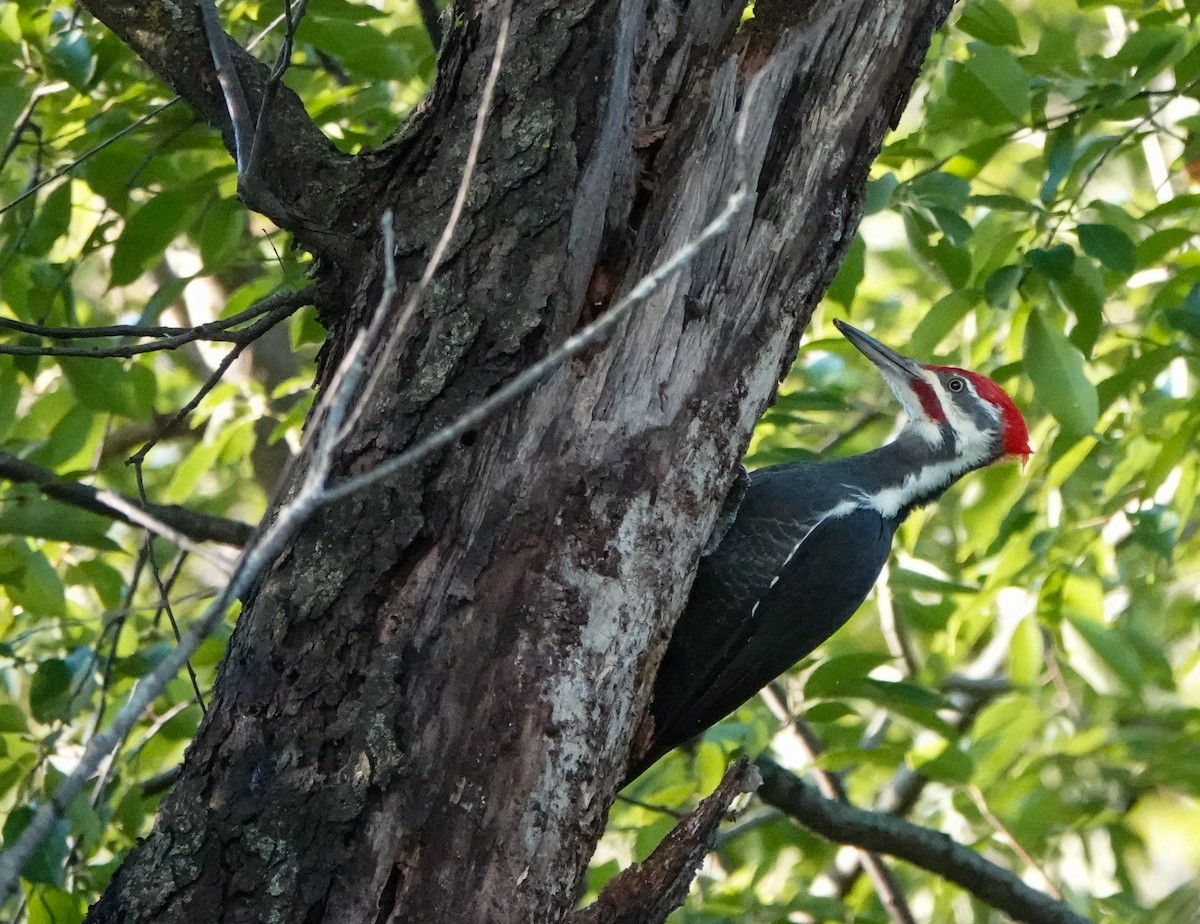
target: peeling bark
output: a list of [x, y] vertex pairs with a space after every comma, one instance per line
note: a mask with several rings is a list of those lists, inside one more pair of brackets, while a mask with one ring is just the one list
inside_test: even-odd
[[[344, 474], [372, 466], [441, 426], [568, 335], [718, 213], [742, 169], [755, 195], [729, 232], [640, 307], [604, 347], [559, 369], [542, 386], [434, 461], [329, 511], [305, 529], [245, 604], [209, 712], [152, 835], [128, 857], [90, 922], [205, 921], [373, 922], [554, 921], [568, 913], [627, 759], [658, 658], [736, 464], [857, 224], [867, 170], [917, 71], [948, 1], [853, 0], [797, 17], [782, 3], [749, 35], [734, 35], [742, 6], [713, 0], [686, 4], [548, 0], [515, 6], [510, 47], [470, 198], [449, 254], [340, 463]], [[462, 12], [444, 42], [438, 84], [418, 125], [372, 158], [389, 178], [352, 218], [331, 214], [332, 230], [362, 244], [337, 270], [354, 283], [326, 305], [332, 358], [378, 300], [382, 266], [378, 240], [365, 233], [385, 206], [397, 214], [396, 269], [409, 284], [418, 276], [454, 197], [500, 15], [491, 7]], [[750, 71], [760, 74], [741, 152], [733, 141]]]

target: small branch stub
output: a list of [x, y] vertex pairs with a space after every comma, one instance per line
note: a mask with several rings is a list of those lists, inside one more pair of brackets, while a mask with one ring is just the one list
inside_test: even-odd
[[605, 888], [594, 904], [568, 917], [569, 924], [655, 924], [664, 920], [685, 898], [696, 871], [706, 855], [712, 848], [718, 826], [725, 817], [733, 800], [740, 794], [752, 792], [761, 784], [761, 777], [756, 767], [743, 757], [731, 765], [716, 790], [681, 820], [640, 867], [631, 867], [618, 874]]

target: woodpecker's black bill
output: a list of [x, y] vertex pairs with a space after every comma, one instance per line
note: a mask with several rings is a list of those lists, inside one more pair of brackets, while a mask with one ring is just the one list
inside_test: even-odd
[[833, 323], [844, 336], [885, 374], [894, 373], [898, 380], [903, 380], [921, 377], [922, 365], [898, 353], [867, 334], [839, 319], [834, 319]]

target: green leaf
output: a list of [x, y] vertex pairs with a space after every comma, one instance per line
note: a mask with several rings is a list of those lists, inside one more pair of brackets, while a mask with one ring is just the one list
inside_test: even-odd
[[831, 301], [841, 304], [848, 309], [852, 303], [858, 286], [865, 276], [865, 246], [860, 236], [856, 235], [834, 280], [826, 292], [825, 297]]
[[0, 583], [4, 586], [11, 601], [31, 614], [40, 617], [66, 616], [65, 588], [58, 574], [42, 552], [32, 549], [21, 539], [12, 539], [0, 545]]
[[1081, 224], [1076, 229], [1081, 248], [1084, 252], [1098, 260], [1108, 268], [1125, 275], [1132, 274], [1136, 266], [1134, 243], [1124, 232], [1111, 225], [1101, 224]]
[[76, 28], [64, 32], [47, 55], [47, 59], [55, 72], [78, 90], [86, 92], [96, 71], [96, 59], [86, 33], [81, 29]]
[[75, 892], [67, 892], [45, 885], [38, 888], [28, 901], [27, 924], [80, 924], [85, 918], [88, 906], [88, 895]]
[[160, 261], [167, 246], [192, 223], [195, 213], [194, 198], [183, 192], [170, 192], [157, 195], [142, 206], [128, 219], [114, 247], [110, 275], [110, 286], [126, 285], [136, 280], [141, 274]]
[[34, 537], [112, 551], [118, 550], [120, 546], [106, 535], [113, 521], [97, 514], [42, 497], [30, 488], [10, 495], [0, 507], [0, 534]]
[[925, 356], [934, 353], [939, 344], [979, 301], [981, 293], [972, 289], [960, 289], [949, 294], [938, 300], [924, 315], [918, 323], [910, 339], [910, 347], [913, 355]]
[[1187, 243], [1195, 234], [1194, 229], [1182, 227], [1172, 227], [1153, 233], [1136, 245], [1135, 252], [1135, 261], [1137, 268], [1142, 269], [1153, 266], [1163, 261], [1168, 254]]
[[965, 62], [950, 62], [947, 88], [948, 95], [969, 113], [989, 125], [1008, 125], [1025, 120], [1030, 110], [1030, 88], [1028, 76], [1017, 59], [1007, 50], [992, 45], [977, 42], [969, 44], [970, 56]]
[[899, 185], [899, 181], [894, 173], [889, 171], [877, 178], [868, 180], [864, 194], [863, 211], [864, 217], [878, 212], [890, 206], [893, 200], [893, 196]]
[[914, 770], [927, 778], [951, 785], [963, 785], [970, 782], [974, 769], [974, 763], [969, 754], [948, 743], [934, 758], [914, 764]]
[[985, 281], [983, 289], [984, 296], [989, 305], [999, 310], [1007, 310], [1011, 305], [1012, 298], [1022, 277], [1022, 268], [1015, 265], [1008, 265], [997, 270]]
[[221, 199], [207, 209], [200, 222], [197, 238], [203, 265], [210, 272], [219, 269], [235, 255], [245, 250], [244, 236], [247, 220], [246, 208], [235, 199]]
[[44, 256], [59, 238], [66, 234], [70, 226], [72, 204], [71, 199], [71, 181], [68, 179], [58, 184], [40, 205], [37, 214], [22, 241], [22, 249], [27, 255]]
[[1086, 435], [1094, 429], [1100, 414], [1096, 389], [1084, 374], [1084, 357], [1062, 332], [1046, 323], [1040, 312], [1034, 311], [1030, 316], [1025, 335], [1024, 350], [1025, 367], [1039, 402], [1049, 410], [1066, 430], [1076, 435]]
[[156, 381], [152, 371], [135, 362], [104, 358], [60, 357], [61, 367], [79, 403], [94, 410], [110, 412], [134, 419], [146, 416], [152, 411]]
[[970, 0], [963, 8], [957, 23], [958, 28], [976, 38], [993, 45], [1007, 45], [1018, 46], [1022, 44], [1020, 32], [1016, 19], [1006, 6], [998, 0]]
[[1050, 204], [1056, 199], [1059, 189], [1075, 163], [1075, 123], [1069, 122], [1063, 127], [1048, 133], [1045, 148], [1046, 177], [1039, 193], [1039, 198], [1043, 203]]
[[862, 653], [833, 657], [817, 666], [808, 677], [805, 683], [805, 697], [812, 699], [830, 697], [840, 697], [846, 695], [848, 690], [855, 690], [855, 696], [860, 688], [860, 682], [875, 668], [892, 660], [889, 656], [880, 654]]
[[1075, 259], [1075, 251], [1067, 244], [1058, 244], [1047, 249], [1037, 248], [1030, 251], [1028, 257], [1031, 268], [1038, 273], [1048, 279], [1063, 279], [1068, 277], [1073, 270]]
[[16, 411], [21, 394], [19, 382], [13, 364], [8, 357], [0, 357], [0, 443], [7, 439], [16, 421]]
[[1170, 326], [1200, 342], [1200, 312], [1195, 310], [1179, 309], [1164, 309], [1161, 313], [1163, 318]]
[[1092, 619], [1067, 613], [1066, 620], [1083, 638], [1087, 644], [1125, 685], [1136, 692], [1143, 688], [1142, 671], [1137, 657], [1128, 641], [1119, 633]]
[[28, 724], [25, 714], [17, 705], [10, 703], [2, 703], [0, 707], [0, 733], [28, 733]]
[[29, 696], [31, 713], [37, 721], [44, 723], [57, 719], [64, 718], [71, 698], [72, 673], [64, 660], [57, 658], [50, 658], [39, 664], [31, 680]]

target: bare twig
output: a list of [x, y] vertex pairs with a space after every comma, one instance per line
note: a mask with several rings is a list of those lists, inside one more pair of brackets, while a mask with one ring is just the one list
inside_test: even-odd
[[[22, 869], [56, 822], [67, 810], [111, 752], [119, 747], [148, 708], [224, 618], [231, 604], [242, 596], [316, 510], [331, 467], [345, 408], [355, 390], [358, 378], [353, 369], [362, 369], [360, 353], [365, 339], [359, 335], [351, 345], [341, 363], [328, 399], [328, 426], [310, 428], [305, 442], [311, 443], [310, 464], [296, 496], [280, 505], [274, 520], [243, 553], [228, 582], [202, 614], [189, 628], [179, 645], [137, 685], [108, 727], [89, 740], [75, 769], [59, 785], [49, 799], [41, 804], [22, 833], [0, 855], [0, 906], [7, 900], [16, 886]], [[385, 287], [371, 325], [381, 324], [395, 292]], [[389, 211], [382, 231], [385, 261], [392, 259], [393, 238]]]
[[[73, 328], [45, 327], [0, 317], [0, 327], [51, 339], [86, 339], [111, 336], [132, 337], [152, 336], [156, 338], [147, 343], [123, 344], [111, 347], [100, 347], [0, 345], [0, 355], [62, 356], [92, 358], [128, 358], [146, 353], [172, 350], [199, 340], [233, 343], [243, 348], [270, 328], [312, 301], [308, 290], [289, 290], [268, 297], [234, 316], [189, 328], [162, 328], [118, 325], [99, 328]], [[252, 325], [239, 330], [230, 329], [251, 318], [259, 318]], [[146, 331], [172, 331], [161, 336]]]
[[849, 844], [899, 858], [957, 884], [980, 900], [1016, 920], [1030, 924], [1088, 924], [1087, 920], [1062, 903], [1028, 886], [1016, 876], [942, 833], [881, 813], [862, 810], [840, 802], [824, 798], [812, 787], [768, 759], [761, 757], [757, 763], [764, 780], [758, 794], [763, 801], [780, 809], [805, 827], [834, 843]]
[[252, 183], [257, 174], [265, 146], [267, 116], [283, 77], [291, 63], [295, 34], [306, 11], [308, 0], [298, 0], [294, 9], [291, 0], [284, 0], [285, 34], [276, 64], [263, 90], [248, 159], [244, 166], [244, 180]]
[[0, 215], [36, 194], [39, 190], [65, 176], [82, 163], [136, 129], [150, 121], [162, 112], [181, 99], [177, 96], [153, 111], [135, 121], [86, 151], [73, 161], [28, 188], [12, 200], [0, 206]]
[[[32, 185], [12, 200], [0, 206], [0, 215], [19, 204], [46, 186], [69, 174], [83, 163], [129, 133], [149, 122], [181, 100], [181, 96], [174, 96], [169, 100], [84, 152], [72, 161], [42, 180]], [[247, 45], [247, 50], [252, 50], [284, 20], [284, 15], [280, 14], [259, 32]]]
[[973, 785], [965, 788], [968, 794], [983, 817], [997, 834], [1001, 836], [1028, 867], [1036, 871], [1043, 882], [1046, 891], [1057, 900], [1062, 900], [1062, 896], [1047, 873], [1025, 849], [1014, 835], [990, 809], [982, 792], [978, 787]]
[[918, 659], [904, 627], [897, 617], [890, 585], [890, 566], [885, 562], [880, 577], [875, 586], [876, 604], [880, 617], [880, 628], [890, 654], [904, 665], [906, 675], [910, 677], [919, 673]]
[[[165, 612], [177, 643], [181, 642], [182, 638], [170, 599], [170, 588], [179, 575], [187, 552], [183, 550], [177, 558], [170, 579], [164, 582], [154, 551], [152, 537], [147, 535], [144, 543], [152, 576], [159, 593], [159, 608], [155, 618], [156, 623], [159, 614]], [[202, 713], [206, 713], [207, 709], [194, 667], [189, 660], [185, 665], [197, 703]], [[143, 477], [143, 469], [139, 464], [136, 468], [136, 478], [140, 498], [143, 505], [149, 503]]]
[[253, 324], [237, 333], [237, 341], [189, 401], [165, 422], [156, 434], [129, 458], [128, 462], [136, 467], [141, 465], [152, 448], [195, 410], [203, 399], [222, 379], [231, 366], [252, 343], [299, 308], [300, 304], [292, 304], [286, 301], [263, 316]]
[[0, 318], [0, 328], [33, 335], [44, 339], [67, 340], [117, 337], [146, 338], [165, 338], [192, 335], [192, 340], [237, 341], [239, 332], [229, 333], [230, 329], [288, 305], [296, 309], [312, 302], [308, 290], [288, 290], [267, 296], [235, 314], [200, 325], [185, 327], [154, 325], [60, 326], [53, 326], [29, 323], [7, 318]]
[[202, 546], [158, 518], [151, 512], [142, 508], [138, 502], [131, 501], [111, 491], [100, 490], [95, 493], [98, 501], [122, 514], [131, 522], [143, 527], [153, 533], [167, 539], [179, 547], [194, 554], [228, 574], [233, 574], [235, 563], [229, 559]]
[[229, 47], [229, 39], [222, 26], [214, 0], [196, 0], [203, 22], [206, 37], [216, 73], [224, 97], [234, 136], [235, 159], [239, 176], [243, 175], [250, 156], [254, 133], [249, 110], [239, 76], [237, 74]]
[[1187, 96], [1200, 85], [1200, 78], [1195, 78], [1182, 88], [1178, 88], [1112, 141], [1089, 168], [1081, 180], [1075, 193], [1048, 232], [1045, 239], [1045, 246], [1050, 246], [1053, 242], [1067, 217], [1075, 211], [1084, 193], [1096, 175], [1112, 155], [1122, 148], [1128, 140], [1139, 133], [1146, 124], [1155, 125], [1154, 121], [1162, 111], [1176, 99]]
[[515, 376], [486, 399], [416, 446], [368, 471], [324, 492], [321, 504], [332, 503], [389, 477], [401, 469], [414, 465], [481, 424], [504, 406], [527, 392], [552, 370], [607, 337], [626, 316], [631, 308], [652, 294], [671, 274], [690, 261], [705, 244], [728, 230], [732, 218], [745, 204], [749, 193], [740, 185], [729, 197], [724, 208], [699, 234], [635, 284], [628, 294], [599, 318], [565, 341], [562, 345]]
[[[135, 522], [128, 514], [103, 500], [98, 489], [80, 483], [62, 479], [53, 471], [18, 458], [8, 453], [0, 452], [0, 478], [15, 482], [35, 485], [42, 494], [57, 501], [128, 523]], [[253, 527], [241, 522], [196, 512], [174, 505], [148, 504], [143, 509], [158, 521], [167, 525], [176, 533], [196, 542], [213, 541], [234, 546], [242, 546], [249, 537]], [[135, 506], [135, 501], [122, 497], [125, 504]], [[104, 492], [107, 497], [120, 496], [110, 492]]]
[[[958, 711], [958, 717], [951, 723], [956, 735], [965, 734], [973, 724], [979, 713], [994, 697], [1010, 689], [1009, 681], [999, 676], [975, 676], [956, 675], [947, 679], [946, 686]], [[912, 811], [930, 779], [919, 772], [904, 766], [897, 772], [876, 801], [874, 810], [903, 818]], [[863, 869], [856, 861], [847, 866], [838, 865], [835, 869], [826, 874], [834, 884], [838, 897], [847, 897]], [[987, 662], [987, 652], [980, 661]]]

